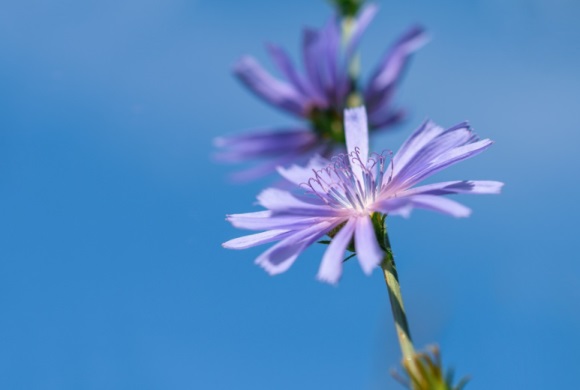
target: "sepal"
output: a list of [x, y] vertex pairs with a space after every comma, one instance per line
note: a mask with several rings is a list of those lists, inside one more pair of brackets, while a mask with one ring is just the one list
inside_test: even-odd
[[461, 379], [458, 383], [454, 385], [454, 370], [449, 368], [446, 373], [443, 367], [440, 352], [438, 346], [429, 346], [427, 352], [417, 353], [409, 360], [403, 359], [402, 365], [406, 377], [402, 377], [396, 372], [392, 373], [394, 378], [410, 390], [463, 390], [469, 379], [465, 377]]

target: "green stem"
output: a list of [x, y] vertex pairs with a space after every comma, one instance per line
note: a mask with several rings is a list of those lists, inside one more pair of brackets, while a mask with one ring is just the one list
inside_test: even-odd
[[403, 361], [408, 365], [411, 372], [415, 374], [418, 373], [414, 358], [415, 352], [410, 333], [407, 318], [405, 312], [401, 291], [392, 250], [388, 236], [385, 228], [384, 243], [386, 251], [385, 257], [381, 265], [387, 286], [393, 316], [395, 323], [396, 330], [403, 357]]

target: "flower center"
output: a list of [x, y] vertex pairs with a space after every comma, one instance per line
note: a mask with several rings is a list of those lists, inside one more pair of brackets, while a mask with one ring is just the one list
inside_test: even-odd
[[323, 109], [315, 107], [310, 110], [309, 115], [314, 132], [322, 138], [328, 140], [345, 145], [345, 138], [342, 113], [337, 111], [332, 108]]
[[390, 182], [390, 177], [385, 180], [386, 173], [388, 166], [385, 152], [378, 154], [374, 153], [365, 163], [361, 160], [359, 148], [349, 154], [341, 154], [332, 158], [330, 165], [321, 170], [313, 170], [314, 176], [303, 185], [308, 193], [314, 194], [326, 204], [334, 208], [350, 210], [358, 214], [370, 213], [369, 207], [373, 204], [384, 187]]

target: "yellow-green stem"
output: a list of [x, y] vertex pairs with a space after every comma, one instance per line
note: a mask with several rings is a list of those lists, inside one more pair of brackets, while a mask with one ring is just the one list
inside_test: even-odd
[[381, 265], [387, 286], [393, 316], [395, 323], [396, 330], [404, 362], [408, 365], [412, 373], [417, 375], [418, 371], [414, 360], [415, 354], [415, 350], [412, 341], [406, 316], [400, 287], [394, 259], [388, 238], [385, 232], [385, 240], [386, 252], [385, 257]]

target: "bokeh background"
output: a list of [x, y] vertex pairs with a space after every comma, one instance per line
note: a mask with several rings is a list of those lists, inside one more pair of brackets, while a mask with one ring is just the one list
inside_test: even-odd
[[[314, 280], [322, 248], [312, 248], [285, 274], [271, 278], [252, 262], [260, 250], [226, 251], [219, 244], [240, 234], [223, 221], [225, 213], [255, 211], [254, 196], [270, 179], [235, 187], [225, 179], [234, 168], [212, 163], [212, 138], [254, 127], [299, 123], [259, 102], [230, 76], [233, 62], [247, 52], [266, 62], [264, 41], [280, 43], [297, 56], [301, 27], [323, 25], [331, 11], [325, 1], [217, 1], [199, 0], [53, 1], [1, 1], [0, 7], [0, 389], [399, 389], [389, 374], [400, 358], [381, 272], [365, 278], [356, 262], [349, 262], [338, 288]], [[427, 27], [433, 40], [416, 55], [396, 101], [410, 109], [410, 119], [396, 131], [373, 139], [377, 149], [394, 148], [427, 116], [446, 127], [467, 118], [481, 135], [497, 142], [488, 152], [438, 175], [437, 179], [493, 179], [507, 182], [503, 195], [461, 198], [475, 210], [471, 218], [459, 220], [418, 210], [409, 220], [392, 218], [389, 225], [414, 338], [419, 347], [436, 342], [441, 346], [445, 363], [474, 378], [467, 389], [557, 389], [577, 387], [580, 340], [579, 182], [580, 4], [573, 0], [447, 0], [435, 2], [393, 0], [380, 2], [381, 10], [361, 45], [364, 74], [368, 74], [389, 43], [410, 24], [418, 22]]]

